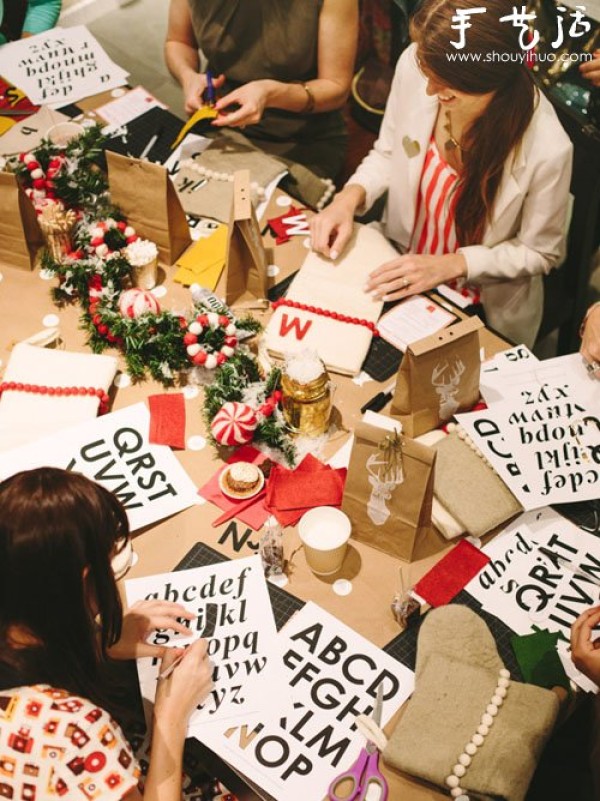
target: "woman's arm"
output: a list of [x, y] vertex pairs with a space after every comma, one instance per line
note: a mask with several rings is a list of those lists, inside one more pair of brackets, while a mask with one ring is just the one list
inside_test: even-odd
[[[167, 66], [172, 75], [183, 87], [185, 110], [190, 115], [203, 104], [202, 96], [206, 88], [207, 83], [205, 74], [199, 73], [199, 60], [198, 45], [194, 33], [187, 0], [171, 0], [169, 9], [168, 24], [164, 53]], [[214, 79], [215, 88], [220, 88], [224, 82], [224, 76], [219, 76]]]
[[[324, 0], [319, 19], [318, 40], [318, 76], [307, 83], [287, 83], [269, 79], [252, 81], [240, 87], [219, 100], [215, 107], [224, 114], [212, 124], [216, 126], [230, 126], [241, 127], [258, 122], [266, 108], [275, 108], [297, 113], [318, 113], [340, 108], [346, 102], [350, 88], [355, 60], [358, 32], [358, 0]], [[226, 114], [227, 107], [235, 103], [241, 108]]]
[[[212, 689], [212, 666], [208, 658], [206, 641], [200, 640], [189, 647], [180, 663], [169, 677], [158, 682], [154, 711], [151, 750], [143, 797], [144, 801], [181, 801], [183, 751], [189, 717]], [[162, 660], [161, 672], [165, 671], [179, 655], [171, 648]], [[138, 790], [133, 790], [125, 796], [126, 801], [137, 801], [142, 798]]]
[[43, 32], [54, 27], [60, 14], [62, 4], [62, 0], [29, 0], [28, 8], [23, 27], [23, 35], [31, 35]]
[[458, 250], [466, 259], [468, 280], [484, 284], [500, 280], [505, 281], [548, 272], [559, 263], [563, 255], [566, 236], [566, 226], [572, 165], [572, 147], [569, 141], [555, 153], [539, 152], [536, 157], [539, 161], [526, 192], [522, 208], [520, 229], [515, 237], [491, 247], [480, 245], [463, 247]]

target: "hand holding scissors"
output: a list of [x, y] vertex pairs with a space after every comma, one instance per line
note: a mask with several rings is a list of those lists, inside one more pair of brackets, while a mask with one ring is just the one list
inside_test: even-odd
[[[328, 791], [329, 801], [386, 801], [388, 794], [388, 787], [386, 779], [379, 770], [379, 748], [373, 740], [369, 739], [366, 746], [362, 748], [357, 759], [347, 772], [341, 774], [333, 780]], [[383, 686], [379, 684], [376, 701], [372, 716], [372, 720], [376, 727], [380, 726], [381, 720], [383, 697]], [[339, 795], [338, 790], [344, 783], [352, 783], [350, 791], [344, 795]]]

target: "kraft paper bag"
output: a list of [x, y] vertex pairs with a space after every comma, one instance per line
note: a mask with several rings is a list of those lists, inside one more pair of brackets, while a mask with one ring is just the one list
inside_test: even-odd
[[[446, 547], [446, 542], [433, 528], [431, 520], [435, 459], [435, 451], [405, 436], [361, 422], [356, 429], [343, 498], [342, 509], [352, 520], [352, 538], [406, 561], [422, 558]], [[394, 437], [400, 447], [394, 447]]]
[[234, 188], [232, 209], [228, 232], [225, 289], [225, 299], [228, 306], [240, 306], [248, 308], [264, 307], [268, 306], [267, 293], [267, 260], [255, 213], [251, 202], [250, 181], [250, 174], [248, 170], [241, 170], [234, 173]]
[[14, 174], [0, 171], [0, 263], [25, 270], [33, 270], [36, 254], [39, 248], [43, 246], [44, 242], [41, 230], [39, 226], [34, 208]]
[[137, 234], [154, 242], [158, 246], [160, 262], [171, 266], [191, 242], [187, 221], [179, 199], [165, 168], [157, 164], [107, 151], [106, 153], [111, 199], [126, 217], [128, 221], [136, 230]]
[[484, 325], [477, 316], [460, 321], [446, 329], [412, 344], [407, 348], [400, 366], [390, 414], [402, 422], [404, 432], [409, 436], [416, 437], [440, 426], [457, 413], [470, 410], [479, 398], [480, 367], [481, 363], [480, 356], [479, 330]]

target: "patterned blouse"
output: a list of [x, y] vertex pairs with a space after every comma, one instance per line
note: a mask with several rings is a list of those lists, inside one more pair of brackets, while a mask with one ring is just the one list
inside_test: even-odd
[[35, 685], [0, 691], [0, 798], [28, 801], [44, 801], [61, 798], [86, 801], [120, 799], [139, 783], [140, 769], [120, 728], [107, 712], [85, 699], [45, 685]]

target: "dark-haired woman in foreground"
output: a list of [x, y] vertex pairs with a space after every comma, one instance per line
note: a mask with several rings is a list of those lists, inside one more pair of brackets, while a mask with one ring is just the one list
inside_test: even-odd
[[[502, 20], [513, 8], [503, 0], [425, 0], [411, 22], [413, 43], [399, 60], [380, 135], [373, 149], [329, 207], [312, 221], [312, 248], [334, 259], [349, 241], [354, 214], [363, 214], [387, 191], [384, 229], [403, 255], [373, 271], [365, 289], [386, 300], [397, 300], [435, 287], [460, 278], [480, 286], [482, 301], [489, 324], [511, 339], [533, 345], [541, 320], [543, 303], [542, 275], [559, 263], [564, 249], [572, 148], [549, 102], [536, 90], [519, 41], [519, 29], [509, 20]], [[461, 40], [457, 17], [470, 12], [463, 49], [452, 46]]]
[[[182, 651], [148, 645], [145, 641], [152, 629], [169, 628], [185, 634], [187, 630], [177, 619], [191, 616], [182, 606], [162, 601], [139, 602], [124, 614], [110, 562], [127, 543], [129, 532], [125, 510], [111, 493], [82, 476], [53, 468], [42, 468], [20, 473], [0, 483], [0, 797], [26, 799], [54, 797], [85, 800], [126, 799], [130, 801], [143, 797], [138, 789], [139, 769], [122, 731], [107, 711], [112, 706], [104, 669], [107, 658], [130, 659], [142, 656], [161, 656], [163, 672]], [[152, 749], [143, 798], [155, 801], [172, 801], [181, 799], [183, 745], [189, 716], [212, 688], [211, 669], [204, 640], [194, 643], [168, 678], [159, 681], [154, 709]]]

